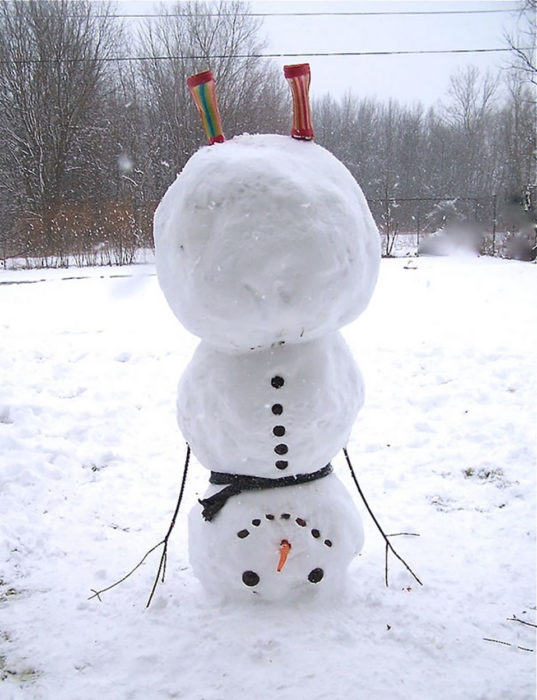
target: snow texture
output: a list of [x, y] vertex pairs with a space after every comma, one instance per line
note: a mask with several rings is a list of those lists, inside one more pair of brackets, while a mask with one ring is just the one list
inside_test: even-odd
[[[346, 443], [364, 396], [362, 379], [346, 344], [340, 334], [332, 333], [326, 338], [294, 345], [282, 345], [243, 354], [231, 354], [219, 352], [205, 342], [200, 343], [180, 382], [177, 403], [179, 424], [182, 432], [197, 458], [204, 466], [215, 471], [277, 478], [283, 476], [313, 472], [326, 465]], [[274, 452], [278, 445], [285, 445], [288, 451], [281, 455]], [[283, 470], [275, 465], [284, 461]]]
[[210, 343], [223, 349], [244, 351], [282, 341], [295, 343], [322, 337], [355, 319], [367, 305], [377, 278], [380, 246], [378, 233], [361, 190], [345, 166], [326, 150], [316, 144], [276, 135], [243, 135], [221, 144], [202, 148], [192, 157], [160, 203], [155, 216], [156, 263], [160, 282], [172, 310], [187, 329]]
[[[248, 598], [255, 596], [268, 601], [288, 602], [319, 595], [333, 595], [342, 587], [346, 570], [351, 560], [361, 549], [363, 542], [362, 524], [354, 503], [337, 477], [333, 474], [315, 482], [288, 487], [241, 494], [232, 498], [210, 523], [200, 518], [199, 505], [192, 510], [189, 525], [189, 553], [193, 571], [215, 599]], [[281, 571], [277, 571], [281, 544], [285, 540], [291, 547], [287, 560]], [[253, 581], [244, 578], [244, 573], [255, 574]], [[206, 495], [214, 493], [219, 487], [211, 486]]]
[[4, 700], [166, 700], [173, 697], [189, 700], [298, 700], [411, 700], [527, 700], [535, 697], [535, 652], [535, 629], [511, 619], [535, 623], [535, 444], [536, 266], [491, 258], [383, 259], [378, 284], [369, 308], [343, 334], [367, 379], [367, 401], [354, 424], [348, 446], [363, 490], [387, 533], [419, 533], [391, 539], [425, 583], [421, 588], [392, 556], [389, 565], [390, 588], [384, 588], [384, 544], [356, 494], [340, 455], [333, 462], [337, 475], [351, 493], [364, 521], [365, 546], [350, 566], [347, 586], [336, 599], [313, 598], [275, 607], [254, 595], [245, 603], [222, 604], [203, 592], [188, 563], [187, 514], [206, 490], [207, 472], [193, 459], [183, 504], [170, 544], [166, 579], [148, 610], [144, 608], [158, 564], [158, 550], [122, 585], [88, 602], [91, 588], [101, 589], [121, 577], [166, 533], [179, 489], [184, 448], [174, 417], [175, 387], [198, 341], [183, 330], [166, 305], [151, 265], [127, 269], [0, 271], [0, 697]]

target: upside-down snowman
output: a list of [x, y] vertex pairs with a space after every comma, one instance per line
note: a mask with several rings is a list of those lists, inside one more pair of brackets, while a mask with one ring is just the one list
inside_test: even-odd
[[188, 79], [210, 143], [195, 153], [165, 195], [156, 212], [154, 229], [158, 278], [171, 309], [186, 328], [202, 339], [179, 383], [177, 406], [179, 427], [197, 460], [211, 472], [207, 493], [192, 510], [189, 521], [189, 551], [194, 572], [210, 592], [219, 596], [254, 594], [269, 601], [334, 590], [343, 582], [349, 562], [360, 551], [363, 540], [361, 521], [352, 499], [332, 469], [331, 460], [345, 446], [363, 399], [362, 377], [339, 331], [366, 308], [376, 281], [380, 257], [379, 235], [360, 188], [344, 165], [326, 150], [313, 142], [308, 96], [310, 75], [308, 63], [284, 68], [294, 98], [292, 135], [244, 135], [224, 141], [210, 71]]

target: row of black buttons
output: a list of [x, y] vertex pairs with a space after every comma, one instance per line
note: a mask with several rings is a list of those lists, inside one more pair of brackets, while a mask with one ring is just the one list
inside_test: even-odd
[[[282, 456], [288, 454], [288, 446], [284, 443], [279, 443], [274, 447], [274, 451], [277, 455]], [[276, 375], [271, 380], [272, 388], [279, 389], [284, 385], [285, 381], [282, 376]], [[273, 427], [272, 433], [277, 437], [283, 437], [287, 431], [283, 425], [277, 425]], [[271, 408], [273, 415], [281, 415], [283, 412], [283, 406], [279, 403], [274, 403]], [[282, 459], [275, 462], [276, 469], [285, 470], [288, 466], [288, 461]]]

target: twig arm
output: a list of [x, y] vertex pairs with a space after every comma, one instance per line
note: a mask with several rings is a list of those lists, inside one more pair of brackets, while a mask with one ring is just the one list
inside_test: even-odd
[[145, 561], [150, 554], [163, 544], [164, 539], [157, 544], [150, 548], [139, 562], [126, 574], [120, 579], [114, 583], [104, 588], [99, 590], [91, 589], [93, 594], [87, 599], [90, 600], [96, 597], [102, 602], [100, 596], [101, 594], [106, 592], [119, 585], [132, 575]]
[[391, 551], [398, 560], [402, 563], [419, 585], [423, 586], [422, 582], [403, 558], [396, 551], [391, 544], [388, 537], [381, 526], [368, 503], [359, 484], [347, 450], [347, 449], [343, 447], [343, 452], [353, 480], [359, 494], [369, 514], [384, 540], [386, 545], [385, 576], [385, 582], [388, 587], [388, 551]]
[[167, 564], [168, 542], [175, 525], [183, 497], [185, 488], [191, 452], [189, 444], [187, 448], [180, 490], [175, 508], [167, 533], [163, 539], [147, 551], [140, 561], [130, 571], [117, 581], [109, 586], [99, 590], [91, 589], [92, 595], [87, 599], [90, 600], [96, 597], [101, 602], [100, 595], [108, 591], [124, 582], [128, 578], [143, 564], [150, 554], [163, 545], [163, 548], [158, 569], [146, 606], [149, 608], [160, 578], [162, 583], [164, 582]]
[[162, 572], [162, 578], [161, 582], [164, 583], [166, 570], [167, 560], [168, 541], [175, 525], [184, 493], [191, 452], [190, 447], [187, 443], [187, 449], [180, 490], [175, 509], [167, 532], [162, 542], [164, 546], [156, 576], [152, 588], [150, 595], [146, 604], [147, 609], [150, 605], [152, 600], [161, 574]]

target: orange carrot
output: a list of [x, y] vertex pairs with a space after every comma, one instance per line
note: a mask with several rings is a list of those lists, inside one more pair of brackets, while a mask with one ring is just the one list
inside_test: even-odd
[[280, 557], [277, 569], [280, 573], [284, 566], [288, 556], [289, 552], [291, 549], [291, 544], [285, 539], [280, 542]]

